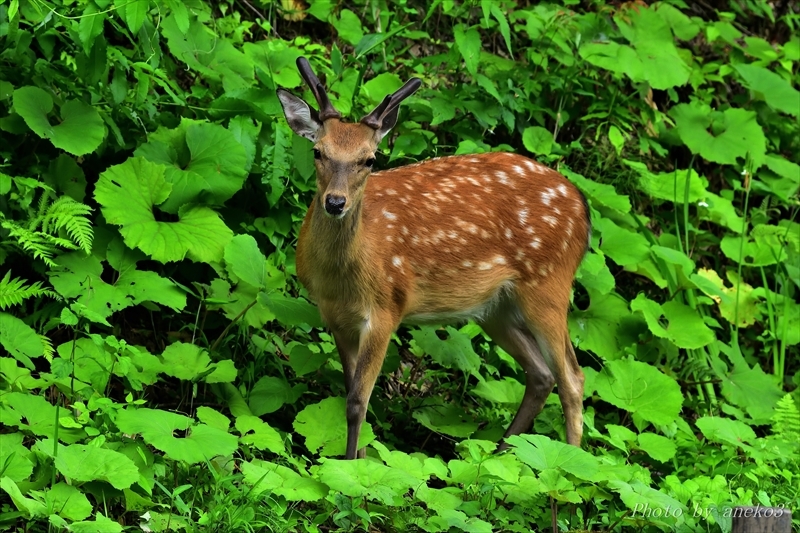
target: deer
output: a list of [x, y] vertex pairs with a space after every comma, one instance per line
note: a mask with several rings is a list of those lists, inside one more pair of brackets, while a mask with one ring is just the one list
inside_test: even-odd
[[591, 230], [589, 206], [580, 190], [557, 171], [521, 155], [498, 152], [442, 157], [374, 172], [378, 145], [397, 123], [400, 104], [423, 84], [413, 77], [357, 123], [346, 122], [333, 105], [306, 58], [299, 57], [296, 66], [317, 102], [318, 110], [283, 88], [276, 91], [290, 129], [313, 143], [317, 188], [300, 228], [296, 249], [296, 273], [332, 334], [342, 364], [346, 396], [346, 459], [365, 458], [367, 449], [358, 447], [359, 434], [391, 337], [401, 324], [446, 324], [475, 320], [489, 337], [517, 361], [525, 373], [525, 390], [521, 404], [496, 450], [507, 449], [506, 438], [532, 429], [532, 424], [555, 385], [564, 412], [567, 443], [580, 447], [583, 428], [583, 375], [568, 333], [567, 319], [575, 273], [590, 244]]

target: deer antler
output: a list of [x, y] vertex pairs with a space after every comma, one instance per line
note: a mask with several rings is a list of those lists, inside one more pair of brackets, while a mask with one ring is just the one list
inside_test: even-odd
[[399, 89], [396, 92], [386, 96], [382, 102], [370, 113], [361, 119], [362, 123], [376, 130], [382, 129], [385, 117], [389, 116], [393, 112], [395, 112], [402, 101], [412, 95], [420, 86], [422, 82], [417, 78], [412, 78]]
[[319, 121], [324, 121], [331, 118], [341, 119], [341, 113], [337, 111], [330, 101], [321, 82], [314, 73], [307, 59], [303, 57], [299, 57], [296, 62], [299, 72], [311, 90], [314, 95], [319, 107]]

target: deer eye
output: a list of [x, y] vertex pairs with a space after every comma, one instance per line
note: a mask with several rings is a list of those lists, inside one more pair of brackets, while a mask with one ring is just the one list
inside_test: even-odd
[[314, 155], [314, 159], [319, 160], [321, 159], [321, 153], [319, 149], [314, 148], [313, 151]]
[[375, 161], [375, 158], [373, 157], [369, 157], [371, 158], [366, 159], [364, 163], [365, 166], [370, 168], [374, 165]]

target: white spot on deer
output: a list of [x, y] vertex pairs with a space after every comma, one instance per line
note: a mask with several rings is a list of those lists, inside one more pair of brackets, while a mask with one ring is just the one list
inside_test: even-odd
[[473, 264], [471, 261], [467, 260], [466, 260], [462, 262], [462, 265], [467, 268], [471, 267]]
[[552, 216], [547, 215], [542, 217], [542, 220], [546, 222], [550, 225], [554, 227], [557, 225], [557, 218]]
[[542, 201], [543, 204], [549, 206], [551, 201], [555, 196], [555, 191], [549, 188], [541, 193]]
[[409, 200], [408, 197], [403, 197], [399, 200], [404, 204], [408, 204]]
[[516, 260], [520, 260], [524, 258], [525, 256], [525, 252], [522, 248], [518, 249], [517, 250], [515, 257]]
[[524, 262], [527, 271], [532, 272], [532, 265], [531, 261], [527, 260]]
[[561, 210], [559, 208], [555, 207], [553, 209], [554, 214], [560, 215], [561, 214]]
[[409, 190], [414, 190], [412, 185], [409, 183], [405, 183], [404, 186]]
[[476, 157], [473, 157], [468, 159], [469, 162], [474, 164], [482, 162], [481, 161], [480, 159]]
[[391, 283], [395, 280], [393, 278], [392, 276], [388, 276], [387, 279], [388, 282]]
[[539, 249], [541, 246], [541, 239], [537, 238], [535, 238], [530, 242], [530, 246], [535, 249]]
[[481, 231], [481, 237], [484, 239], [489, 239], [491, 236], [491, 234], [487, 231], [484, 229], [482, 230]]
[[566, 197], [568, 193], [568, 190], [565, 184], [559, 184], [557, 188], [558, 191], [561, 195]]
[[530, 279], [532, 280], [528, 281], [528, 285], [531, 287], [534, 287], [538, 285], [538, 280], [536, 279]]
[[548, 273], [546, 267], [542, 267], [539, 269], [539, 273], [541, 277], [546, 277]]
[[394, 225], [392, 224], [387, 224], [387, 226], [385, 226], [389, 229], [393, 229], [394, 227]]
[[535, 231], [533, 227], [532, 226], [528, 226], [526, 229], [526, 233], [531, 234], [533, 234]]
[[524, 163], [527, 168], [532, 172], [534, 172], [538, 170], [538, 165], [537, 165], [533, 162], [530, 160], [525, 160]]
[[506, 238], [508, 239], [512, 239], [513, 237], [513, 233], [511, 229], [510, 228], [506, 228], [505, 233]]
[[409, 233], [409, 231], [407, 227], [406, 226], [402, 226], [401, 231], [404, 235], [408, 235]]
[[481, 185], [476, 179], [472, 177], [468, 177], [467, 180], [468, 181], [472, 184], [478, 187], [482, 186]]
[[392, 189], [386, 189], [386, 194], [391, 195], [395, 195], [397, 194], [396, 190]]
[[468, 224], [467, 228], [469, 232], [473, 234], [477, 234], [479, 231], [479, 230], [478, 226], [472, 223], [468, 223]]
[[398, 237], [398, 242], [401, 244], [403, 244], [405, 241], [403, 237]]
[[529, 212], [527, 208], [522, 209], [518, 211], [518, 216], [520, 224], [521, 225], [525, 225]]
[[570, 220], [568, 224], [566, 232], [567, 236], [568, 237], [572, 235], [573, 231], [573, 221]]
[[393, 221], [397, 219], [397, 215], [388, 211], [384, 209], [382, 211], [384, 217], [388, 219]]
[[460, 238], [459, 239], [459, 243], [466, 245], [468, 242], [466, 238], [462, 237]]
[[392, 264], [396, 267], [400, 268], [402, 264], [402, 258], [398, 256], [394, 256], [392, 259]]
[[513, 165], [512, 167], [516, 173], [520, 176], [524, 177], [526, 173], [525, 172], [524, 168], [518, 165]]
[[455, 230], [451, 230], [447, 232], [447, 236], [452, 239], [456, 239], [458, 236], [458, 232], [455, 231]]
[[418, 245], [420, 241], [419, 237], [416, 235], [412, 237], [411, 243], [414, 245]]
[[492, 268], [492, 264], [488, 262], [480, 262], [478, 265], [478, 269], [481, 270], [488, 270]]
[[386, 238], [387, 241], [389, 242], [393, 242], [393, 237], [391, 235], [387, 235]]
[[495, 256], [493, 260], [494, 263], [498, 265], [502, 265], [506, 264], [506, 259], [502, 256]]

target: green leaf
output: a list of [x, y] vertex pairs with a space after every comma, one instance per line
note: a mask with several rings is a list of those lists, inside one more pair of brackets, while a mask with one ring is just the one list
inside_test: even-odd
[[726, 444], [730, 444], [740, 447], [744, 444], [753, 442], [756, 438], [755, 432], [750, 426], [740, 421], [724, 418], [705, 416], [700, 418], [695, 422], [698, 427], [706, 438], [712, 441]]
[[659, 425], [670, 424], [678, 417], [683, 401], [680, 387], [674, 379], [663, 374], [648, 364], [628, 359], [613, 361], [608, 361], [601, 372], [596, 375], [595, 386], [600, 398], [615, 406], [637, 414], [646, 420]]
[[332, 25], [335, 27], [340, 38], [351, 45], [356, 45], [362, 38], [364, 34], [362, 28], [361, 21], [357, 15], [348, 9], [342, 9], [338, 19], [334, 17], [331, 21]]
[[[689, 80], [691, 70], [678, 52], [671, 30], [661, 17], [651, 8], [626, 10], [624, 17], [615, 17], [623, 34], [631, 43], [641, 64], [641, 76], [650, 83], [653, 88], [663, 90], [686, 84]], [[625, 71], [632, 79], [637, 80], [636, 72], [638, 65]], [[630, 19], [630, 26], [621, 22], [625, 19]]]
[[460, 438], [464, 438], [468, 437], [477, 431], [479, 424], [461, 407], [452, 403], [439, 403], [436, 405], [431, 405], [416, 409], [413, 414], [414, 419], [427, 428], [435, 432]]
[[128, 270], [121, 274], [115, 285], [130, 296], [134, 305], [146, 301], [163, 305], [179, 312], [186, 307], [186, 293], [173, 282], [151, 271], [135, 270]]
[[662, 463], [668, 461], [674, 457], [677, 449], [675, 443], [671, 440], [663, 436], [648, 432], [645, 432], [638, 435], [638, 439], [639, 447], [654, 459]]
[[328, 486], [314, 479], [302, 476], [288, 467], [260, 460], [254, 460], [249, 462], [243, 462], [239, 464], [246, 483], [253, 486], [253, 493], [258, 494], [267, 491], [283, 497], [288, 501], [311, 502], [317, 501], [327, 496], [330, 491]]
[[280, 323], [286, 326], [291, 326], [306, 325], [314, 327], [322, 327], [322, 323], [319, 312], [315, 306], [300, 298], [294, 298], [275, 293], [271, 294], [260, 293], [258, 296], [258, 302], [270, 309], [274, 314]]
[[699, 269], [697, 273], [690, 276], [690, 280], [704, 293], [711, 298], [718, 304], [721, 315], [728, 321], [740, 327], [746, 327], [754, 324], [761, 314], [758, 306], [759, 301], [753, 294], [753, 287], [739, 279], [733, 271], [727, 271], [727, 276], [734, 286], [728, 288], [716, 272], [709, 269]]
[[588, 290], [590, 290], [599, 295], [605, 295], [610, 293], [615, 287], [615, 280], [606, 263], [605, 256], [591, 251], [585, 255], [583, 260], [576, 275], [576, 280]]
[[591, 289], [586, 289], [590, 297], [590, 307], [585, 310], [577, 310], [570, 313], [568, 319], [571, 338], [580, 349], [592, 351], [600, 357], [607, 360], [617, 358], [621, 350], [626, 344], [624, 338], [619, 333], [620, 324], [630, 316], [627, 302], [616, 293], [602, 294], [598, 293]]
[[[207, 351], [195, 345], [181, 342], [176, 342], [165, 349], [161, 357], [164, 363], [163, 372], [179, 379], [194, 381], [201, 378], [210, 383], [219, 382], [232, 382], [236, 376], [235, 366], [231, 374], [232, 361], [224, 360], [217, 363], [212, 363]], [[222, 373], [215, 376], [214, 373], [221, 369]]]
[[69, 531], [72, 533], [121, 533], [123, 530], [123, 526], [116, 521], [109, 519], [98, 512], [98, 513], [94, 521], [87, 521], [75, 522], [69, 525]]
[[283, 440], [278, 432], [256, 416], [244, 415], [236, 418], [235, 425], [237, 431], [241, 434], [240, 443], [252, 445], [259, 450], [267, 450], [273, 453], [283, 455], [285, 451]]
[[118, 489], [128, 488], [139, 480], [139, 470], [131, 459], [119, 452], [104, 448], [75, 444], [67, 446], [59, 446], [57, 455], [55, 459], [55, 466], [60, 473], [72, 482], [105, 481]]
[[540, 471], [552, 468], [559, 469], [585, 480], [592, 480], [599, 470], [600, 465], [597, 459], [587, 452], [575, 446], [552, 440], [544, 435], [529, 435], [517, 435], [506, 438], [506, 442], [514, 447], [513, 452], [521, 461], [535, 470]]
[[79, 19], [78, 30], [79, 38], [83, 46], [84, 53], [88, 56], [91, 55], [91, 50], [95, 40], [98, 36], [102, 34], [106, 13], [98, 8], [94, 2], [88, 2], [84, 11]]
[[[346, 403], [344, 398], [336, 397], [329, 397], [318, 403], [307, 405], [296, 417], [293, 424], [295, 431], [305, 438], [306, 448], [313, 453], [318, 453], [322, 456], [344, 455], [346, 451], [347, 435], [345, 408]], [[371, 425], [365, 422], [362, 426], [359, 437], [359, 448], [366, 446], [370, 442], [375, 439]]]
[[403, 84], [402, 80], [396, 74], [390, 73], [382, 73], [363, 84], [361, 89], [367, 96], [373, 105], [381, 102], [386, 95], [390, 94], [400, 88]]
[[15, 426], [22, 430], [29, 431], [35, 435], [46, 437], [53, 437], [57, 434], [55, 424], [66, 418], [71, 422], [70, 427], [59, 427], [57, 433], [60, 441], [70, 443], [75, 442], [85, 437], [86, 433], [81, 429], [74, 428], [77, 423], [67, 410], [58, 408], [52, 405], [44, 397], [31, 394], [16, 392], [7, 392], [0, 396], [0, 423], [9, 426]]
[[603, 206], [610, 208], [623, 215], [631, 213], [632, 207], [628, 196], [618, 194], [612, 185], [600, 183], [590, 180], [581, 175], [574, 172], [563, 166], [559, 171], [579, 188], [582, 192], [588, 196], [592, 205], [596, 207]]
[[86, 519], [91, 515], [93, 508], [85, 494], [81, 492], [75, 487], [62, 482], [59, 482], [51, 487], [45, 494], [45, 501], [49, 509], [55, 510], [59, 516], [72, 521], [78, 521]]
[[161, 204], [160, 209], [170, 213], [177, 213], [182, 206], [188, 203], [200, 203], [214, 205], [221, 205], [235, 193], [240, 190], [246, 178], [248, 167], [245, 149], [232, 132], [219, 125], [184, 120], [177, 129], [160, 129], [149, 137], [148, 142], [142, 145], [136, 150], [135, 155], [144, 157], [152, 162], [166, 165], [165, 178], [172, 186], [167, 200]]
[[[668, 339], [680, 348], [693, 349], [700, 348], [714, 342], [715, 338], [714, 332], [707, 326], [698, 311], [676, 300], [672, 300], [662, 305], [645, 297], [641, 292], [630, 304], [632, 311], [637, 311], [642, 313], [650, 330], [655, 336]], [[663, 319], [667, 323], [662, 323]]]
[[31, 359], [39, 357], [44, 354], [44, 346], [40, 337], [37, 335], [35, 330], [16, 317], [7, 313], [0, 312], [0, 344], [12, 356], [30, 370], [34, 370], [34, 365]]
[[142, 26], [148, 12], [150, 5], [150, 0], [129, 0], [125, 3], [124, 14], [124, 18], [127, 25], [132, 34], [136, 34]]
[[532, 153], [545, 156], [550, 154], [551, 152], [553, 141], [553, 134], [548, 130], [539, 126], [527, 127], [523, 132], [522, 140], [526, 149]]
[[33, 463], [30, 450], [22, 444], [24, 436], [21, 432], [0, 434], [0, 476], [7, 477], [16, 482], [24, 481], [32, 474], [34, 463]]
[[[610, 480], [608, 483], [609, 488], [619, 493], [622, 500], [629, 509], [637, 510], [648, 509], [657, 509], [661, 510], [670, 509], [674, 512], [679, 509], [681, 516], [688, 513], [685, 506], [678, 501], [666, 494], [650, 487], [640, 481], [636, 480], [629, 484], [619, 480]], [[670, 517], [669, 522], [655, 518], [648, 518], [649, 520], [666, 525], [672, 525], [674, 519]]]
[[327, 362], [329, 356], [321, 351], [314, 352], [306, 345], [298, 344], [292, 347], [289, 357], [289, 364], [293, 371], [299, 376], [314, 372]]
[[723, 112], [712, 111], [710, 107], [697, 101], [687, 104], [681, 104], [674, 106], [669, 113], [675, 120], [677, 132], [680, 138], [693, 153], [698, 154], [710, 162], [735, 165], [738, 158], [744, 158], [749, 154], [756, 167], [763, 163], [766, 149], [766, 139], [754, 112], [731, 107]]
[[95, 190], [95, 198], [100, 205], [104, 216], [109, 223], [121, 225], [120, 231], [128, 247], [140, 249], [155, 260], [163, 262], [178, 261], [185, 257], [202, 262], [213, 262], [222, 260], [224, 248], [233, 236], [231, 231], [211, 209], [203, 207], [183, 206], [179, 212], [180, 222], [156, 222], [152, 207], [161, 203], [169, 196], [171, 185], [166, 182], [163, 167], [136, 156], [119, 165], [111, 167], [101, 174]]
[[228, 244], [225, 248], [224, 257], [229, 273], [251, 285], [258, 288], [264, 288], [267, 274], [266, 267], [266, 258], [260, 250], [254, 238], [250, 235], [236, 235]]
[[260, 416], [277, 411], [281, 406], [287, 403], [293, 403], [299, 397], [298, 390], [299, 385], [295, 385], [294, 389], [285, 379], [272, 376], [262, 376], [255, 384], [251, 390], [248, 399], [249, 407], [253, 415]]
[[477, 375], [481, 365], [480, 358], [473, 349], [470, 337], [449, 326], [444, 329], [448, 336], [448, 340], [443, 340], [438, 337], [436, 327], [424, 326], [411, 332], [412, 337], [421, 350], [428, 354], [438, 363], [447, 367], [455, 367], [465, 372]]
[[28, 86], [14, 90], [13, 101], [14, 108], [31, 130], [39, 136], [50, 140], [54, 146], [78, 156], [90, 153], [97, 149], [105, 136], [105, 129], [102, 119], [96, 110], [90, 106], [78, 100], [70, 100], [65, 102], [60, 110], [61, 119], [57, 125], [52, 126], [47, 116], [53, 109], [53, 100], [49, 93], [37, 87]]
[[800, 116], [800, 92], [792, 86], [790, 82], [769, 69], [753, 64], [739, 64], [734, 66], [744, 80], [746, 86], [752, 91], [763, 97], [769, 106], [775, 109], [797, 117]]
[[385, 505], [401, 505], [405, 502], [403, 495], [410, 489], [419, 485], [419, 480], [401, 470], [389, 467], [374, 461], [362, 460], [349, 461], [345, 460], [326, 459], [319, 468], [318, 473], [319, 479], [334, 491], [352, 497], [365, 497], [379, 502]]
[[498, 403], [519, 405], [522, 400], [525, 390], [525, 386], [515, 379], [507, 377], [502, 380], [484, 381], [479, 382], [472, 390], [472, 393], [487, 400]]
[[[191, 464], [205, 463], [217, 456], [227, 456], [236, 451], [238, 439], [225, 431], [203, 424], [195, 424], [191, 418], [167, 411], [143, 408], [139, 409], [129, 408], [118, 413], [116, 423], [120, 431], [127, 434], [141, 434], [146, 442], [167, 455], [171, 459]], [[186, 431], [187, 437], [175, 437], [175, 431]]]
[[457, 25], [454, 29], [454, 34], [455, 44], [464, 61], [465, 66], [470, 75], [476, 77], [482, 46], [479, 31], [475, 28], [471, 28], [465, 31], [463, 25]]
[[30, 498], [24, 496], [15, 482], [9, 477], [4, 476], [0, 478], [0, 488], [8, 494], [15, 507], [26, 517], [33, 518], [47, 515], [47, 510], [45, 504], [37, 500]]
[[608, 218], [600, 218], [594, 222], [594, 228], [602, 234], [600, 250], [620, 266], [627, 266], [636, 265], [649, 258], [650, 245], [645, 237], [641, 234], [620, 226]]

